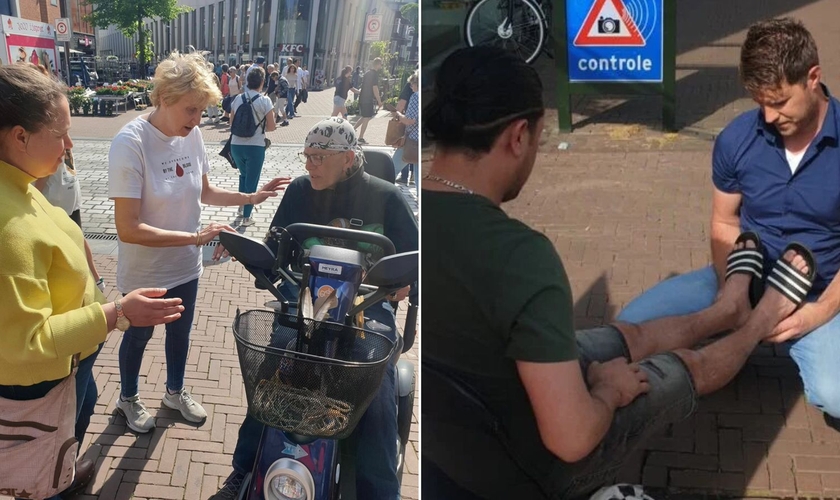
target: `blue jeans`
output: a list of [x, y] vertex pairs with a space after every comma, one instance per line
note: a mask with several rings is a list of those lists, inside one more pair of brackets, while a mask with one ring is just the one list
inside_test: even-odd
[[[189, 348], [189, 336], [193, 321], [198, 284], [198, 279], [189, 282], [167, 290], [166, 298], [181, 298], [184, 309], [179, 319], [166, 325], [165, 351], [167, 374], [166, 388], [172, 391], [178, 391], [183, 388], [186, 362]], [[121, 389], [121, 396], [126, 399], [138, 394], [139, 376], [144, 351], [148, 342], [152, 336], [155, 327], [130, 327], [123, 335], [118, 356], [119, 362]]]
[[[98, 398], [98, 391], [92, 371], [93, 366], [103, 344], [100, 344], [95, 353], [80, 361], [76, 374], [76, 414], [75, 437], [81, 446]], [[44, 396], [62, 380], [42, 382], [31, 386], [0, 386], [0, 397], [13, 400], [30, 400], [40, 398]], [[61, 500], [61, 495], [56, 495], [46, 500]]]
[[296, 89], [290, 87], [287, 93], [287, 98], [286, 109], [287, 117], [291, 118], [295, 116], [294, 102], [296, 95]]
[[[239, 183], [239, 192], [244, 193], [253, 193], [257, 191], [265, 157], [265, 148], [261, 146], [235, 145], [231, 145], [231, 153], [237, 166], [240, 170]], [[249, 204], [244, 206], [243, 217], [250, 217], [254, 206]]]
[[[397, 475], [397, 448], [398, 436], [396, 406], [396, 378], [394, 365], [389, 363], [382, 383], [374, 399], [362, 417], [353, 433], [358, 443], [356, 459], [357, 487], [357, 498], [362, 499], [379, 500], [386, 499], [391, 500], [400, 498], [400, 487]], [[233, 456], [233, 469], [244, 474], [250, 472], [253, 468], [264, 425], [247, 415], [239, 431], [239, 436]], [[396, 334], [396, 322], [393, 309], [385, 302], [365, 310], [365, 317], [387, 325], [392, 329], [390, 334], [381, 332], [393, 340]], [[280, 289], [290, 302], [296, 302], [297, 293], [284, 284]]]
[[[837, 368], [837, 361], [840, 357], [840, 315], [833, 318], [827, 323], [798, 339], [790, 341], [790, 355], [798, 367], [803, 383], [806, 397], [809, 403], [836, 418], [840, 418], [840, 384], [835, 383], [838, 377]], [[618, 315], [617, 320], [632, 323], [639, 323], [665, 316], [684, 315], [702, 310], [712, 305], [718, 290], [717, 279], [713, 266], [668, 279], [656, 285], [635, 299]]]

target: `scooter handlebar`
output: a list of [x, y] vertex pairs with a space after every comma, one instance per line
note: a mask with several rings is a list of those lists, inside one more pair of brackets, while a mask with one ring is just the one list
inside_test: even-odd
[[296, 223], [285, 227], [285, 230], [296, 239], [300, 241], [312, 237], [322, 237], [344, 239], [363, 243], [367, 243], [376, 245], [383, 249], [385, 256], [396, 254], [396, 249], [390, 239], [383, 235], [368, 231], [304, 223]]

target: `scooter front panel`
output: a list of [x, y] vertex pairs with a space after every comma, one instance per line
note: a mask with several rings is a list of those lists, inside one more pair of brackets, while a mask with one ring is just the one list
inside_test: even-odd
[[339, 452], [339, 446], [337, 440], [317, 439], [307, 444], [298, 444], [283, 432], [277, 429], [266, 427], [257, 453], [257, 457], [247, 500], [269, 500], [264, 494], [264, 486], [266, 474], [273, 463], [282, 458], [288, 458], [296, 460], [305, 466], [312, 476], [315, 487], [314, 496], [310, 500], [332, 500], [337, 498], [338, 488], [336, 474]]

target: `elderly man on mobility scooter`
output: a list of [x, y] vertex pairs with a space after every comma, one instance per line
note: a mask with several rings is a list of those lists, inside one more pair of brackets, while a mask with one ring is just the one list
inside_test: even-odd
[[[318, 123], [310, 130], [300, 156], [310, 174], [296, 179], [288, 187], [272, 222], [271, 228], [284, 228], [296, 222], [364, 230], [384, 234], [393, 244], [397, 253], [418, 250], [418, 229], [416, 220], [403, 196], [395, 186], [370, 175], [363, 169], [364, 157], [352, 126], [341, 118], [334, 117]], [[358, 447], [356, 458], [357, 478], [357, 497], [367, 499], [394, 499], [399, 497], [396, 444], [398, 440], [395, 396], [395, 372], [393, 364], [389, 364], [379, 391], [354, 431], [355, 438], [364, 445]], [[264, 425], [248, 415], [241, 426], [233, 460], [233, 472], [212, 500], [238, 498], [246, 475], [253, 467]], [[365, 316], [387, 327], [390, 336], [396, 336], [396, 323], [393, 309], [386, 301], [365, 310]], [[397, 301], [404, 299], [410, 290], [406, 287], [388, 298]], [[286, 297], [296, 296], [296, 291], [281, 286]], [[276, 241], [268, 236], [266, 243], [276, 252]], [[369, 260], [377, 260], [377, 255], [369, 256]]]

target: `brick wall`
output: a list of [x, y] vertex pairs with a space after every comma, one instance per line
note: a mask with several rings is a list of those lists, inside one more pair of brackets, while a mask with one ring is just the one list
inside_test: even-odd
[[53, 24], [55, 19], [60, 17], [59, 0], [20, 0], [20, 17], [30, 20]]

